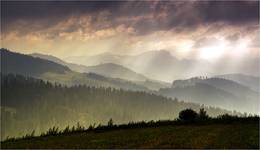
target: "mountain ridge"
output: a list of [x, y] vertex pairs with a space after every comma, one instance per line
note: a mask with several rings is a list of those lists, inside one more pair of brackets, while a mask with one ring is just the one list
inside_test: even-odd
[[[185, 58], [181, 59], [176, 57], [166, 50], [155, 50], [133, 55], [119, 55], [110, 53], [108, 54], [106, 53], [90, 56], [64, 58], [70, 62], [77, 62], [81, 64], [88, 65], [96, 65], [104, 63], [113, 63], [121, 65], [126, 67], [136, 72], [140, 73], [149, 78], [168, 82], [174, 80], [184, 78], [189, 78], [203, 74], [205, 76], [213, 76], [221, 74], [226, 74], [234, 72], [244, 73], [245, 71], [249, 74], [259, 74], [259, 58], [249, 59], [245, 59], [248, 61], [239, 60], [235, 60], [229, 61], [229, 59], [225, 59], [221, 61], [215, 63], [204, 60], [193, 58], [195, 59], [189, 59]], [[236, 66], [237, 63], [242, 63], [240, 66]], [[236, 67], [231, 67], [235, 65]]]
[[33, 57], [33, 56], [17, 53], [10, 51], [6, 49], [1, 49], [1, 71], [3, 74], [7, 74], [11, 73], [34, 77], [46, 80], [53, 82], [58, 82], [69, 86], [82, 84], [86, 84], [90, 86], [107, 87], [121, 88], [130, 90], [134, 90], [149, 91], [149, 89], [142, 85], [139, 85], [135, 83], [121, 79], [117, 79], [106, 77], [102, 81], [97, 79], [90, 78], [89, 74], [85, 73], [78, 73], [71, 70], [66, 66], [45, 59]]
[[228, 109], [232, 109], [245, 112], [259, 113], [259, 101], [258, 96], [259, 98], [259, 92], [253, 91], [248, 87], [244, 85], [238, 83], [234, 81], [220, 78], [200, 78], [197, 77], [184, 80], [178, 80], [174, 81], [171, 88], [163, 88], [159, 90], [162, 95], [172, 97], [172, 98], [176, 97], [192, 102], [196, 102], [214, 106], [222, 107]]
[[71, 70], [82, 73], [94, 73], [102, 75], [108, 77], [112, 78], [128, 80], [137, 84], [144, 86], [153, 90], [157, 90], [161, 88], [168, 87], [170, 86], [170, 84], [166, 82], [156, 80], [148, 78], [145, 76], [141, 74], [135, 72], [121, 65], [110, 63], [99, 64], [94, 66], [89, 66], [79, 65], [71, 63], [68, 63], [54, 56], [41, 54], [30, 54], [34, 57], [38, 57], [52, 61], [69, 67]]

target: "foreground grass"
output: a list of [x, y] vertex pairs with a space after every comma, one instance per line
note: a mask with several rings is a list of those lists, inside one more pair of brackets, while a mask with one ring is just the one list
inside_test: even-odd
[[193, 124], [187, 125], [170, 125], [154, 127], [135, 128], [123, 129], [116, 129], [100, 131], [85, 131], [74, 133], [61, 134], [53, 136], [34, 137], [26, 139], [12, 140], [1, 142], [1, 148], [66, 148], [232, 148], [259, 149], [259, 122], [241, 123], [237, 122], [235, 123], [220, 123], [204, 125]]

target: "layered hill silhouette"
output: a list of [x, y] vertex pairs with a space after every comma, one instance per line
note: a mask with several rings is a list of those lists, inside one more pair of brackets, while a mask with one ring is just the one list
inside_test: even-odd
[[46, 60], [38, 58], [35, 58], [27, 55], [15, 53], [9, 51], [5, 49], [1, 49], [0, 53], [1, 57], [1, 72], [6, 73], [4, 74], [13, 73], [20, 74], [28, 76], [39, 76], [47, 72], [57, 74], [65, 74], [72, 71], [68, 68], [68, 67], [60, 65], [51, 61]]
[[[92, 67], [68, 63], [55, 57], [38, 54], [34, 54], [31, 56], [12, 52], [5, 49], [1, 49], [1, 70], [2, 78], [1, 86], [4, 94], [2, 98], [1, 112], [5, 121], [3, 125], [4, 131], [3, 135], [17, 135], [19, 129], [21, 134], [30, 133], [32, 128], [39, 132], [55, 125], [64, 128], [64, 125], [75, 125], [76, 122], [81, 122], [85, 124], [102, 123], [106, 122], [111, 117], [119, 123], [132, 121], [166, 119], [175, 118], [180, 110], [187, 108], [199, 109], [203, 106], [212, 117], [224, 113], [238, 113], [232, 110], [243, 112], [256, 113], [259, 109], [259, 93], [252, 89], [254, 80], [247, 82], [249, 77], [230, 80], [225, 77], [203, 78], [193, 78], [186, 80], [178, 80], [174, 81], [171, 87], [165, 88], [166, 83], [147, 79], [144, 75], [136, 73], [122, 66], [114, 64], [100, 64]], [[161, 68], [166, 69], [167, 61], [174, 61], [167, 52], [157, 52], [164, 57], [166, 62], [160, 62]], [[109, 77], [113, 75], [127, 78], [131, 77], [141, 79], [134, 81]], [[88, 73], [74, 71], [73, 68], [78, 67], [84, 69], [89, 68]], [[157, 60], [158, 55], [152, 52], [145, 54], [152, 58], [153, 56]], [[144, 55], [133, 61], [137, 64], [141, 63], [141, 59], [145, 60]], [[119, 68], [120, 71], [112, 73], [113, 67], [115, 71]], [[153, 66], [145, 66], [149, 68]]]
[[213, 106], [220, 106], [223, 108], [237, 110], [244, 112], [259, 113], [259, 93], [243, 85], [233, 81], [221, 78], [201, 78], [195, 77], [197, 78], [193, 78], [185, 80], [178, 80], [174, 81], [171, 88], [160, 89], [159, 93], [166, 96], [173, 97], [177, 97], [181, 99], [185, 99], [187, 101], [195, 102]]
[[179, 78], [185, 75], [185, 69], [193, 62], [188, 60], [179, 60], [173, 56], [167, 51], [163, 50], [159, 51], [153, 51], [142, 53], [138, 55], [133, 56], [123, 55], [117, 55], [109, 53], [105, 53], [93, 56], [88, 56], [70, 57], [66, 58], [67, 61], [86, 65], [96, 65], [104, 63], [110, 63], [119, 64], [125, 66], [130, 69], [140, 73], [150, 78], [158, 80], [171, 80], [174, 78]]
[[49, 55], [45, 55], [37, 53], [33, 53], [35, 54], [31, 54], [31, 56], [40, 58], [48, 60], [68, 67], [72, 70], [77, 72], [86, 73], [93, 73], [112, 78], [118, 78], [126, 80], [128, 80], [137, 84], [140, 85], [147, 87], [148, 89], [157, 90], [161, 88], [168, 87], [171, 85], [169, 83], [150, 79], [143, 75], [135, 72], [123, 66], [116, 64], [112, 63], [108, 63], [100, 64], [92, 66], [87, 66], [70, 63], [64, 61], [56, 57]]
[[[142, 74], [149, 78], [158, 80], [171, 81], [176, 80], [182, 78], [189, 78], [202, 75], [213, 76], [221, 74], [240, 73], [245, 73], [250, 74], [259, 75], [259, 58], [246, 59], [248, 61], [236, 60], [232, 60], [232, 58], [226, 58], [216, 63], [213, 63], [205, 60], [197, 59], [181, 59], [174, 56], [166, 50], [161, 50], [157, 51], [150, 51], [135, 55], [120, 55], [109, 53], [105, 53], [92, 56], [72, 56], [65, 59], [66, 61], [89, 66], [92, 65], [96, 65], [106, 63], [112, 63], [121, 65], [126, 67], [134, 71]], [[237, 67], [231, 67], [235, 65]]]
[[145, 84], [139, 83], [139, 84], [132, 82], [126, 80], [108, 77], [93, 73], [80, 73], [73, 71], [68, 67], [49, 60], [44, 59], [27, 55], [12, 52], [5, 49], [1, 49], [1, 72], [5, 74], [11, 73], [24, 75], [42, 79], [47, 80], [53, 82], [57, 82], [71, 86], [73, 85], [86, 84], [90, 86], [101, 87], [107, 87], [120, 88], [130, 90], [136, 90], [147, 91], [150, 89], [146, 87], [145, 88]]
[[[251, 89], [257, 88], [257, 82], [258, 78], [249, 76], [245, 76], [239, 75], [239, 78], [233, 78], [233, 80], [227, 79], [223, 76], [212, 78], [203, 79], [197, 78], [193, 78], [186, 80], [178, 80], [174, 81], [172, 87], [168, 89], [169, 85], [167, 83], [148, 79], [144, 76], [119, 65], [109, 63], [105, 64], [101, 64], [94, 66], [86, 66], [68, 63], [58, 58], [52, 56], [39, 54], [32, 54], [32, 56], [25, 55], [1, 49], [2, 61], [2, 72], [6, 74], [9, 73], [24, 75], [42, 79], [53, 82], [56, 82], [70, 86], [77, 85], [86, 85], [96, 87], [110, 87], [119, 89], [120, 88], [127, 90], [142, 91], [150, 92], [174, 98], [176, 97], [189, 102], [194, 102], [211, 106], [216, 106], [225, 108], [231, 110], [254, 113], [258, 113], [259, 107], [258, 108], [259, 100], [259, 92]], [[144, 54], [153, 57], [158, 57], [158, 52], [167, 60], [172, 61], [170, 54], [165, 51], [156, 52], [156, 54], [152, 52]], [[137, 80], [133, 81], [109, 77], [109, 76], [130, 78], [135, 79], [140, 79], [140, 81]], [[89, 73], [81, 73], [74, 71], [75, 67], [81, 68]], [[144, 61], [145, 58], [143, 54], [141, 56]], [[137, 58], [136, 63], [141, 59], [141, 58]]]
[[[88, 126], [92, 124], [106, 123], [109, 118], [113, 118], [116, 123], [127, 123], [131, 121], [175, 119], [180, 111], [187, 108], [191, 108], [197, 111], [203, 106], [193, 103], [182, 102], [154, 94], [138, 91], [129, 91], [110, 88], [100, 88], [90, 87], [86, 85], [67, 87], [58, 84], [54, 84], [38, 79], [11, 74], [7, 75], [2, 75], [1, 81], [1, 86], [3, 90], [2, 95], [1, 114], [3, 120], [1, 134], [2, 138], [6, 138], [6, 136], [22, 136], [35, 130], [35, 134], [38, 134], [54, 126], [64, 129], [67, 125], [76, 125], [78, 121], [81, 125]], [[226, 113], [230, 114], [233, 112], [214, 107], [204, 107], [210, 116], [215, 116]]]
[[253, 90], [260, 92], [260, 77], [256, 76], [247, 75], [241, 74], [226, 74], [224, 75], [219, 75], [215, 77], [217, 77], [231, 80], [244, 85], [252, 89]]

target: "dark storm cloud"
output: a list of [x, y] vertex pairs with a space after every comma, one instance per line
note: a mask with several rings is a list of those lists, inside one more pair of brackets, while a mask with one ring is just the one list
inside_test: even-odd
[[83, 1], [61, 1], [63, 2], [55, 1], [3, 1], [1, 6], [2, 8], [3, 17], [7, 17], [11, 21], [19, 19], [40, 19], [46, 17], [56, 17], [57, 19], [63, 16], [65, 16], [73, 14], [78, 14], [91, 13], [104, 10], [112, 10], [116, 11], [123, 2], [111, 2], [103, 1], [105, 2], [96, 1], [98, 2], [92, 1], [85, 2]]
[[199, 2], [195, 7], [200, 10], [200, 15], [203, 19], [204, 22], [209, 22], [207, 23], [220, 21], [232, 24], [244, 24], [250, 22], [258, 22], [259, 18], [259, 1], [211, 1], [207, 2]]
[[[86, 14], [87, 15], [92, 15], [100, 11], [105, 10], [112, 11], [117, 11], [122, 2], [112, 2], [114, 3], [107, 2], [98, 2], [92, 1], [86, 2], [80, 1], [76, 2], [70, 1], [64, 1], [60, 2], [56, 1], [2, 1], [1, 4], [1, 10], [2, 26], [4, 31], [10, 29], [16, 28], [17, 26], [15, 23], [18, 21], [22, 21], [26, 22], [31, 23], [32, 27], [38, 30], [42, 28], [47, 28], [52, 26], [66, 19], [71, 16], [78, 16]], [[34, 24], [38, 24], [34, 26]], [[23, 29], [26, 30], [26, 28]]]
[[[193, 30], [200, 25], [209, 25], [218, 22], [230, 25], [239, 26], [243, 26], [249, 24], [258, 24], [259, 14], [259, 1], [192, 1], [188, 2], [174, 1], [115, 1], [111, 2], [107, 1], [50, 1], [41, 2], [43, 1], [34, 2], [30, 1], [26, 2], [22, 1], [18, 2], [16, 1], [2, 2], [1, 3], [2, 32], [6, 32], [17, 29], [23, 34], [30, 31], [34, 31], [43, 30], [57, 24], [62, 21], [67, 19], [72, 16], [78, 17], [86, 15], [91, 16], [91, 23], [94, 30], [105, 28], [114, 27], [121, 24], [135, 28], [138, 34], [143, 34], [152, 32], [158, 30], [167, 30], [176, 29], [176, 31], [189, 30]], [[105, 17], [106, 23], [98, 23], [97, 14], [104, 11], [110, 12]], [[64, 31], [65, 32], [73, 32], [80, 26], [74, 25]]]

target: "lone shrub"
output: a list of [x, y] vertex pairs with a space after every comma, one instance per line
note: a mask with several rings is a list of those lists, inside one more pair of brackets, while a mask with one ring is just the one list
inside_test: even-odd
[[186, 110], [182, 110], [179, 114], [179, 120], [184, 121], [195, 121], [198, 117], [197, 111], [196, 113], [194, 110], [190, 109], [184, 109]]

